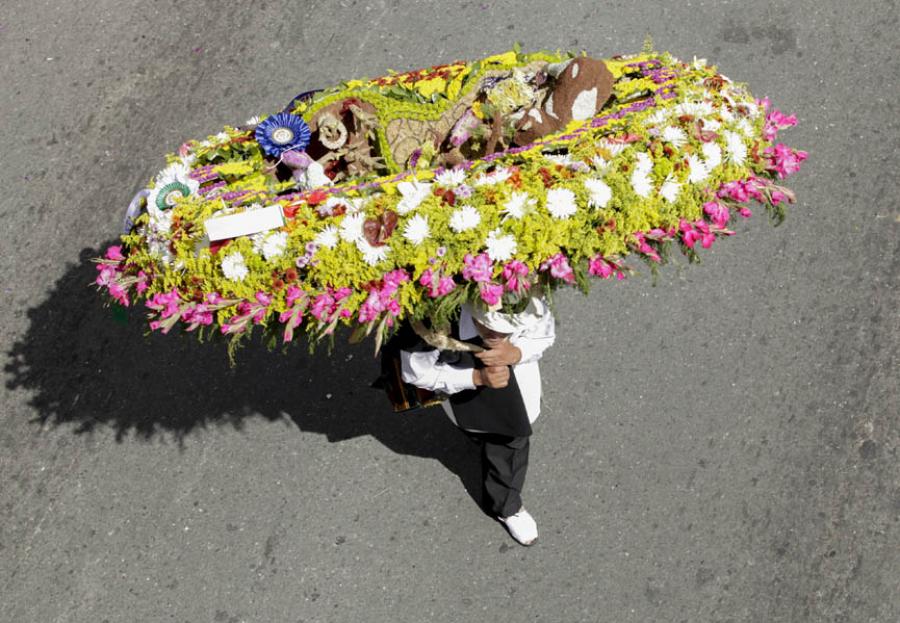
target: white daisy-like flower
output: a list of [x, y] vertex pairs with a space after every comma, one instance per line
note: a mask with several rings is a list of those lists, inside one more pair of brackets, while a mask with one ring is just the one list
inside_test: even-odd
[[584, 185], [590, 194], [588, 202], [591, 207], [603, 209], [607, 206], [612, 197], [612, 193], [611, 189], [602, 179], [589, 178], [584, 181]]
[[509, 234], [503, 234], [499, 228], [490, 232], [485, 243], [487, 252], [490, 259], [495, 262], [508, 260], [512, 258], [516, 252], [517, 248], [517, 243], [515, 237]]
[[626, 149], [627, 145], [625, 143], [617, 142], [612, 142], [604, 138], [599, 141], [598, 145], [610, 153], [610, 157], [614, 158]]
[[680, 128], [672, 126], [668, 126], [663, 130], [661, 138], [675, 147], [678, 148], [682, 147], [687, 141], [686, 133]]
[[753, 137], [754, 129], [752, 123], [745, 118], [741, 118], [737, 123], [737, 127], [745, 136], [749, 138]]
[[533, 198], [526, 192], [513, 192], [509, 200], [504, 205], [500, 212], [504, 214], [503, 219], [505, 220], [509, 218], [521, 219], [537, 205], [537, 200]]
[[416, 214], [409, 219], [406, 224], [403, 233], [404, 238], [405, 238], [414, 244], [419, 245], [430, 236], [430, 230], [427, 217], [419, 214]]
[[599, 174], [604, 175], [609, 171], [611, 167], [611, 163], [601, 156], [597, 155], [592, 158], [592, 163], [594, 168]]
[[254, 128], [260, 124], [261, 120], [261, 119], [259, 115], [255, 115], [251, 117], [245, 122], [245, 126], [249, 126]]
[[266, 236], [262, 245], [262, 256], [268, 261], [280, 256], [284, 254], [287, 244], [288, 235], [287, 232], [282, 231], [272, 233]]
[[705, 181], [709, 177], [710, 172], [704, 161], [695, 155], [688, 155], [689, 174], [688, 179], [688, 183], [695, 184]]
[[361, 240], [365, 241], [363, 227], [366, 217], [365, 213], [360, 212], [356, 213], [350, 213], [348, 212], [341, 221], [340, 226], [340, 237], [346, 241], [355, 243]]
[[441, 186], [452, 187], [458, 186], [464, 182], [466, 178], [466, 173], [465, 169], [459, 167], [443, 171], [435, 177], [436, 183]]
[[745, 161], [747, 153], [747, 149], [746, 145], [741, 137], [738, 133], [731, 131], [725, 131], [724, 136], [726, 144], [726, 156], [729, 161], [738, 166], [742, 166]]
[[573, 163], [571, 155], [567, 153], [563, 154], [543, 154], [544, 158], [556, 164], [564, 166], [568, 166]]
[[718, 144], [713, 142], [703, 143], [702, 148], [701, 148], [705, 159], [707, 168], [711, 170], [720, 165], [722, 160], [722, 151]]
[[406, 181], [398, 183], [397, 188], [401, 192], [402, 198], [397, 205], [397, 211], [401, 216], [417, 208], [431, 193], [431, 184], [415, 181]]
[[224, 131], [217, 133], [215, 136], [216, 140], [220, 142], [226, 142], [230, 140], [230, 139], [229, 135], [225, 132]]
[[661, 108], [656, 110], [651, 114], [647, 116], [646, 121], [647, 125], [657, 125], [661, 124], [665, 122], [669, 115], [669, 110], [665, 108]]
[[635, 167], [630, 177], [631, 184], [635, 192], [638, 196], [646, 198], [650, 196], [653, 190], [652, 182], [648, 172], [645, 170]]
[[511, 171], [507, 168], [499, 167], [489, 174], [480, 176], [474, 180], [474, 185], [477, 186], [493, 185], [504, 181], [510, 177]]
[[713, 106], [709, 102], [701, 101], [687, 101], [679, 104], [675, 107], [675, 111], [680, 115], [691, 115], [697, 117], [704, 117], [713, 113]]
[[707, 65], [707, 59], [703, 58], [698, 58], [694, 55], [692, 63], [692, 69], [699, 70], [703, 68]]
[[760, 111], [760, 107], [754, 102], [748, 101], [744, 101], [746, 102], [742, 102], [743, 106], [747, 109], [749, 117], [755, 117], [759, 115]]
[[332, 249], [338, 244], [339, 238], [338, 228], [333, 225], [326, 225], [321, 231], [317, 233], [313, 241], [320, 246]]
[[703, 129], [706, 131], [711, 131], [716, 132], [721, 126], [720, 121], [709, 119], [704, 120]]
[[221, 266], [222, 272], [226, 278], [232, 281], [241, 281], [246, 278], [248, 272], [243, 255], [239, 252], [234, 252], [222, 259]]
[[195, 163], [196, 159], [196, 154], [190, 153], [186, 155], [179, 158], [179, 164], [188, 169]]
[[364, 238], [356, 241], [356, 245], [359, 251], [362, 253], [364, 261], [369, 265], [374, 266], [386, 259], [389, 251], [388, 245], [374, 246], [369, 244], [368, 241]]
[[681, 184], [676, 181], [671, 174], [666, 178], [659, 191], [659, 194], [670, 203], [674, 203], [676, 200], [681, 188]]
[[452, 213], [449, 222], [450, 227], [455, 233], [460, 233], [478, 226], [481, 220], [481, 216], [477, 209], [469, 205], [463, 205]]
[[547, 191], [546, 206], [548, 210], [554, 218], [560, 219], [567, 218], [574, 214], [577, 210], [574, 192], [569, 189], [561, 188], [554, 188]]
[[734, 120], [734, 116], [733, 112], [723, 105], [719, 110], [719, 114], [726, 123], [730, 123]]

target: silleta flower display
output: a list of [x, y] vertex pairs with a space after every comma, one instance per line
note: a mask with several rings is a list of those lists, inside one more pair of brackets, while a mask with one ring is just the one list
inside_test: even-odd
[[[258, 328], [287, 343], [303, 328], [312, 345], [341, 325], [352, 327], [354, 340], [373, 333], [379, 345], [403, 319], [444, 327], [466, 300], [512, 309], [537, 285], [548, 292], [563, 284], [588, 289], [591, 277], [621, 279], [633, 271], [632, 257], [657, 266], [676, 247], [692, 259], [720, 237], [733, 234], [729, 222], [752, 214], [746, 202], [756, 200], [779, 222], [794, 196], [779, 181], [796, 172], [808, 154], [777, 142], [778, 132], [797, 123], [699, 59], [684, 63], [665, 53], [650, 52], [601, 60], [582, 55], [514, 50], [473, 62], [460, 62], [369, 80], [354, 80], [295, 98], [287, 110], [182, 146], [131, 204], [122, 240], [99, 259], [97, 285], [121, 306], [143, 301], [153, 330], [167, 332], [180, 323], [187, 331], [212, 332], [240, 339]], [[234, 231], [237, 216], [250, 224], [254, 211], [281, 213], [276, 227], [266, 225], [223, 240], [207, 234], [207, 223], [217, 222], [217, 231]]]

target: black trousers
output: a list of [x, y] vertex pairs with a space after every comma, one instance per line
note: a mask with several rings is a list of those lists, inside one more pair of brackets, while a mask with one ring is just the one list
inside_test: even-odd
[[467, 437], [480, 446], [481, 452], [483, 489], [482, 494], [482, 506], [486, 513], [499, 517], [507, 517], [516, 513], [522, 508], [521, 494], [527, 470], [530, 442], [530, 437], [513, 437], [491, 433], [476, 433], [460, 429]]

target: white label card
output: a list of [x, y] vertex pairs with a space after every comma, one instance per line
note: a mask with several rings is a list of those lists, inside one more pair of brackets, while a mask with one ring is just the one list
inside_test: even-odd
[[207, 219], [204, 223], [209, 240], [214, 241], [246, 236], [281, 227], [284, 225], [284, 218], [281, 206], [277, 204], [261, 209], [248, 211], [242, 213]]

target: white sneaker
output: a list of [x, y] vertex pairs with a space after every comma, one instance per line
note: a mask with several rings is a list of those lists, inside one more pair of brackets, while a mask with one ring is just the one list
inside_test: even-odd
[[526, 546], [532, 545], [538, 537], [538, 533], [536, 523], [533, 517], [523, 507], [515, 514], [505, 518], [498, 516], [498, 520], [505, 525], [511, 536], [519, 543]]

